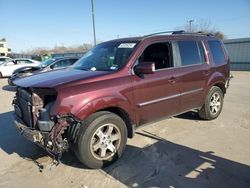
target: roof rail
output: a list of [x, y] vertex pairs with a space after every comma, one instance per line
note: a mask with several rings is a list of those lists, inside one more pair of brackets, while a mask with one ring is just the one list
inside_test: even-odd
[[187, 32], [184, 30], [178, 30], [174, 31], [166, 31], [154, 33], [142, 36], [144, 37], [148, 37], [156, 35], [164, 34], [168, 34], [169, 33], [173, 35], [178, 34], [197, 35], [213, 36], [215, 36], [211, 33], [206, 33], [201, 31], [197, 32]]
[[144, 37], [148, 37], [156, 35], [165, 34], [170, 33], [171, 34], [184, 32], [186, 31], [180, 30], [178, 31], [166, 31], [154, 33], [146, 35], [144, 35]]
[[178, 31], [171, 33], [174, 34], [188, 34], [192, 35], [193, 33], [193, 35], [195, 34], [198, 35], [196, 34], [200, 35], [211, 36], [215, 36], [211, 33], [207, 33], [202, 31], [194, 32], [187, 32], [183, 30], [182, 31]]

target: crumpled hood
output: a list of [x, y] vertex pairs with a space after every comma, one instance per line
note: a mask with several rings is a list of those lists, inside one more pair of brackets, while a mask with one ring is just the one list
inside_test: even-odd
[[14, 84], [21, 87], [27, 87], [52, 88], [75, 81], [77, 81], [92, 78], [103, 75], [107, 74], [109, 72], [103, 71], [87, 71], [70, 68], [66, 69], [64, 69], [53, 71], [46, 72], [37, 74], [30, 76], [18, 79], [14, 81]]

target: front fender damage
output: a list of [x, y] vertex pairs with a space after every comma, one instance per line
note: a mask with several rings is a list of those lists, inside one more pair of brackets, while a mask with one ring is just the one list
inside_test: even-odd
[[73, 143], [70, 141], [74, 141], [78, 132], [81, 122], [72, 116], [70, 115], [57, 115], [57, 116], [53, 118], [55, 123], [51, 129], [50, 131], [43, 131], [31, 128], [26, 126], [21, 119], [16, 116], [15, 117], [15, 121], [16, 127], [19, 131], [21, 135], [22, 135], [27, 139], [35, 143], [46, 150], [53, 158], [56, 165], [58, 165], [60, 162], [61, 157], [63, 152], [67, 152], [70, 147], [70, 143]]
[[69, 131], [76, 127], [80, 124], [80, 121], [78, 120], [74, 117], [70, 115], [57, 115], [55, 119], [55, 124], [52, 128], [49, 134], [47, 143], [45, 149], [53, 156], [55, 163], [59, 164], [63, 152], [67, 152], [70, 147], [70, 139], [73, 138], [69, 136]]
[[46, 146], [46, 150], [52, 155], [57, 163], [59, 163], [63, 152], [68, 151], [69, 145], [68, 140], [65, 138], [63, 138], [63, 133], [64, 135], [65, 131], [69, 125], [69, 124], [66, 118], [64, 118], [58, 117], [57, 121], [53, 127], [49, 135], [49, 138]]

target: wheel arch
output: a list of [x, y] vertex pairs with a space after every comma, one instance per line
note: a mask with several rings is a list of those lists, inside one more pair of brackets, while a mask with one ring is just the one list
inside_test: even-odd
[[133, 138], [134, 134], [135, 125], [133, 124], [131, 119], [128, 113], [123, 109], [119, 107], [106, 107], [108, 108], [104, 108], [97, 111], [108, 111], [113, 113], [117, 115], [125, 122], [128, 133], [128, 137], [131, 138]]
[[226, 93], [226, 89], [225, 84], [221, 82], [218, 82], [216, 83], [212, 86], [216, 86], [220, 88], [223, 92], [224, 95]]
[[90, 102], [82, 108], [76, 113], [74, 113], [76, 117], [77, 117], [83, 121], [93, 114], [94, 113], [101, 111], [108, 111], [113, 113], [117, 115], [122, 118], [123, 121], [125, 122], [128, 133], [128, 137], [131, 138], [134, 136], [134, 130], [136, 122], [136, 116], [132, 107], [128, 100], [126, 100], [119, 98], [114, 99], [113, 97], [106, 97], [104, 98], [95, 100]]
[[226, 92], [226, 87], [225, 85], [226, 81], [225, 76], [222, 76], [224, 75], [218, 72], [216, 72], [208, 79], [207, 86], [207, 93], [208, 93], [210, 89], [214, 86], [216, 86], [220, 88], [223, 92], [224, 95]]

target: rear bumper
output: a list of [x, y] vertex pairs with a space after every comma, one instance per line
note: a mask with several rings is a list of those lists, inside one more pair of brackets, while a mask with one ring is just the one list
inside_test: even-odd
[[230, 81], [233, 77], [234, 76], [230, 73], [229, 77], [226, 82], [225, 86], [226, 90], [229, 86]]

